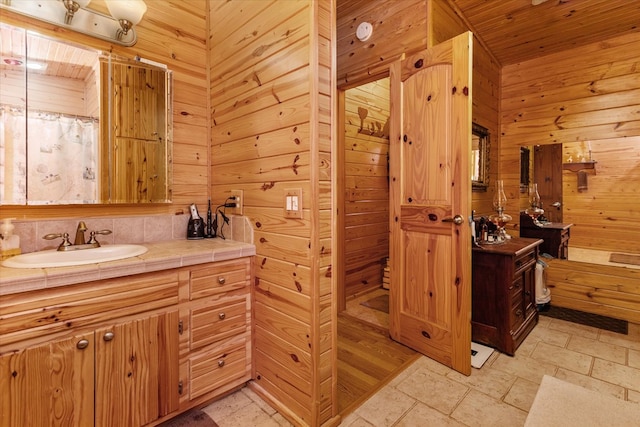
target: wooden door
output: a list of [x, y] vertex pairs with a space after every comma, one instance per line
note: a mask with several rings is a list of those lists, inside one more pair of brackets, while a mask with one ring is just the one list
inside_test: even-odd
[[471, 371], [471, 235], [468, 219], [471, 209], [470, 153], [471, 149], [471, 33], [465, 33], [453, 39], [393, 64], [390, 71], [391, 81], [390, 229], [391, 233], [390, 248], [391, 280], [390, 303], [390, 333], [392, 338], [468, 376]]
[[0, 357], [0, 426], [74, 426], [81, 427], [94, 425], [94, 353], [93, 334], [90, 333], [29, 348], [16, 353], [10, 353]]
[[538, 190], [543, 208], [545, 212], [545, 216], [549, 221], [561, 223], [563, 219], [562, 210], [563, 197], [562, 192], [562, 144], [552, 144], [550, 145], [539, 145], [534, 148], [533, 171], [533, 182], [538, 184]]
[[178, 409], [178, 344], [177, 311], [119, 324], [96, 331], [96, 426], [114, 426], [120, 427], [145, 425], [168, 413]]

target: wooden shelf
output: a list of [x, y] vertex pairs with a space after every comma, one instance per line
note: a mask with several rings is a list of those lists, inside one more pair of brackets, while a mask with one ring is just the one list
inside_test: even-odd
[[594, 161], [590, 161], [588, 162], [581, 162], [563, 163], [563, 169], [565, 170], [569, 170], [573, 172], [577, 172], [583, 170], [591, 170], [589, 169], [595, 170], [595, 164], [598, 162]]

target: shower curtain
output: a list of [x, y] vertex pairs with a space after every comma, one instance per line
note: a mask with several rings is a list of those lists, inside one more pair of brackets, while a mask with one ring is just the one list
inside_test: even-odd
[[[57, 203], [76, 204], [97, 202], [98, 120], [86, 117], [72, 117], [59, 114], [29, 110], [26, 122], [26, 133], [29, 142], [27, 148], [16, 148], [20, 139], [25, 137], [20, 133], [25, 123], [24, 110], [2, 108], [2, 121], [4, 128], [0, 135], [0, 150], [4, 166], [3, 191], [15, 199], [11, 202], [22, 203], [25, 199], [29, 205], [40, 205]], [[6, 165], [11, 161], [14, 165], [26, 164], [26, 175], [23, 167], [14, 167], [13, 176], [9, 176]], [[15, 147], [10, 151], [5, 149], [9, 146]], [[24, 156], [26, 150], [26, 163]]]

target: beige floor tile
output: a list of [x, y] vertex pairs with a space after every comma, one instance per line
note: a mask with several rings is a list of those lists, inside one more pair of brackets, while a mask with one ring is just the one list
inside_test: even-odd
[[573, 335], [570, 340], [566, 348], [574, 351], [607, 360], [621, 364], [625, 364], [627, 359], [627, 348], [616, 345], [579, 336]]
[[466, 376], [455, 371], [450, 371], [447, 375], [447, 377], [468, 387], [475, 389], [496, 399], [501, 399], [508, 391], [516, 380], [515, 376], [500, 370], [482, 367], [485, 369], [472, 369], [471, 376]]
[[640, 392], [637, 392], [633, 390], [628, 390], [627, 395], [627, 400], [632, 402], [639, 403], [640, 405]]
[[242, 392], [236, 392], [232, 394], [212, 403], [204, 408], [203, 411], [209, 415], [216, 422], [220, 419], [227, 417], [236, 412], [237, 412], [250, 405], [252, 401], [247, 395]]
[[235, 412], [223, 418], [213, 418], [216, 423], [221, 427], [253, 426], [260, 427], [280, 427], [278, 423], [265, 412], [256, 404], [252, 402], [251, 404], [242, 408], [242, 410]]
[[600, 329], [584, 325], [574, 323], [558, 319], [552, 319], [548, 327], [553, 330], [562, 331], [569, 333], [573, 335], [577, 335], [582, 336], [586, 338], [597, 339]]
[[292, 424], [285, 418], [280, 414], [279, 413], [275, 413], [271, 418], [281, 427], [294, 427], [294, 425]]
[[544, 375], [549, 375], [553, 376], [557, 370], [557, 366], [552, 364], [520, 355], [516, 351], [516, 356], [512, 357], [501, 353], [491, 367], [528, 380], [538, 384], [540, 383]]
[[600, 334], [599, 339], [600, 341], [613, 344], [632, 349], [640, 351], [640, 337], [631, 334], [627, 335], [602, 330]]
[[410, 396], [445, 414], [449, 414], [462, 399], [469, 390], [469, 388], [455, 381], [426, 369], [419, 369], [396, 386], [397, 389]]
[[563, 380], [582, 387], [624, 400], [625, 398], [625, 390], [623, 387], [588, 376], [576, 373], [572, 371], [560, 368], [556, 374], [556, 378]]
[[503, 401], [524, 411], [529, 411], [539, 387], [539, 384], [518, 377], [513, 385], [504, 398]]
[[555, 366], [566, 368], [579, 373], [588, 374], [591, 368], [593, 357], [585, 354], [541, 342], [538, 345], [532, 354], [531, 358], [537, 360], [547, 363], [557, 365]]
[[257, 394], [249, 387], [243, 387], [240, 391], [244, 394], [253, 402], [259, 406], [260, 408], [271, 416], [277, 414], [277, 411], [268, 404]]
[[523, 426], [527, 415], [527, 412], [491, 398], [479, 392], [472, 390], [455, 409], [451, 416], [458, 421], [467, 425], [477, 427], [510, 427]]
[[637, 369], [640, 369], [640, 351], [634, 350], [629, 350], [628, 366], [633, 367]]
[[355, 413], [351, 413], [340, 422], [339, 427], [376, 427]]
[[630, 367], [621, 365], [600, 359], [596, 359], [593, 366], [592, 377], [600, 379], [607, 382], [640, 392], [640, 369]]
[[460, 423], [457, 421], [422, 403], [418, 402], [394, 427], [406, 427], [427, 426], [450, 427], [464, 427], [465, 425]]
[[[549, 344], [555, 345], [559, 347], [565, 347], [567, 344], [571, 335], [571, 334], [560, 330], [552, 329], [538, 325], [538, 327], [534, 328], [531, 332], [527, 337], [522, 345], [533, 342], [536, 343], [541, 342], [545, 342]], [[521, 346], [518, 351], [523, 347]]]
[[355, 411], [357, 415], [377, 427], [391, 426], [403, 416], [417, 402], [413, 398], [391, 387], [388, 386], [383, 388], [368, 400]]

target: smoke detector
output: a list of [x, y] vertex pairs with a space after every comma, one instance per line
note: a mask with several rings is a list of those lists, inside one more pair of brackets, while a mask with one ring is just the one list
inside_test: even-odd
[[356, 32], [356, 36], [359, 40], [363, 42], [369, 39], [373, 33], [373, 29], [372, 25], [368, 22], [363, 22], [358, 25]]

